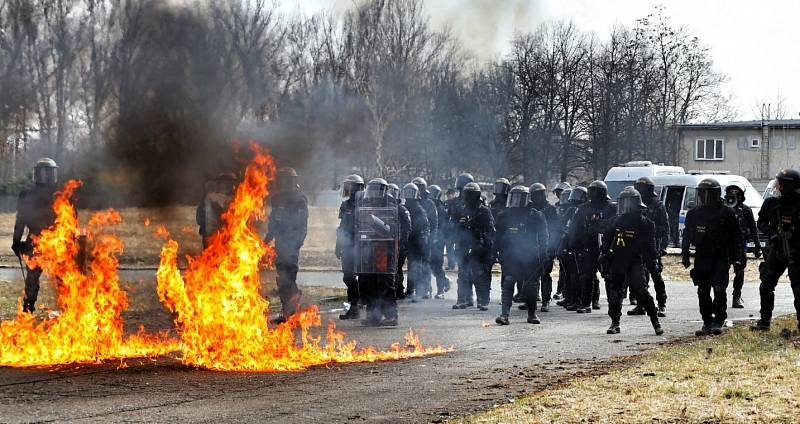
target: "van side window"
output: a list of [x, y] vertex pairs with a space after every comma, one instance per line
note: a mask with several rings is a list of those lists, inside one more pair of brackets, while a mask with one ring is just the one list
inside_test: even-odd
[[696, 187], [686, 187], [686, 193], [685, 191], [684, 201], [682, 209], [687, 210], [695, 206], [696, 204]]

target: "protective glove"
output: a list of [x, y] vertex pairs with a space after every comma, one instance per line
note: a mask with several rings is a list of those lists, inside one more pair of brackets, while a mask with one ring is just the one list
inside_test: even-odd
[[760, 258], [762, 255], [762, 253], [760, 249], [756, 249], [754, 252], [754, 255], [756, 259]]
[[659, 266], [659, 262], [656, 260], [651, 260], [653, 261], [649, 261], [646, 265], [647, 269], [652, 273], [660, 273], [661, 271], [661, 267]]
[[24, 251], [25, 247], [25, 243], [24, 243], [20, 241], [14, 241], [12, 244], [11, 248], [14, 253], [16, 256], [20, 256], [23, 251]]
[[691, 262], [689, 257], [688, 256], [684, 256], [682, 259], [682, 262], [681, 262], [685, 269], [691, 267]]

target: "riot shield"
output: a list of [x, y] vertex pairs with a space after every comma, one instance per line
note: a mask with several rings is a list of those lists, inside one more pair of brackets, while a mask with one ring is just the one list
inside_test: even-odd
[[399, 227], [398, 208], [393, 199], [388, 197], [384, 199], [364, 199], [360, 197], [357, 201], [356, 214], [356, 274], [395, 274], [397, 270], [399, 247]]

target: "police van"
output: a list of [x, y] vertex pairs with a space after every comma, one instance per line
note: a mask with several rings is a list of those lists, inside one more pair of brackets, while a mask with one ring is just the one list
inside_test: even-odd
[[[723, 196], [728, 185], [737, 185], [745, 190], [745, 205], [750, 206], [756, 219], [763, 202], [762, 197], [746, 177], [730, 174], [725, 171], [690, 171], [683, 175], [669, 175], [651, 177], [656, 185], [656, 190], [665, 206], [670, 220], [671, 241], [673, 246], [678, 246], [682, 235], [687, 211], [696, 206], [696, 188], [699, 182], [707, 178], [715, 179], [720, 184]], [[752, 249], [755, 245], [748, 240], [748, 248]]]
[[661, 164], [654, 164], [649, 161], [632, 161], [609, 169], [604, 180], [608, 187], [608, 193], [615, 201], [626, 186], [633, 186], [635, 181], [642, 177], [648, 177], [652, 178], [660, 176], [686, 175], [684, 168], [677, 166], [668, 166]]

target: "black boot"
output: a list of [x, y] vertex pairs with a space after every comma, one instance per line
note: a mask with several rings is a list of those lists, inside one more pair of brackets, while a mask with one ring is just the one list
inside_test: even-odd
[[495, 321], [497, 324], [502, 325], [509, 325], [509, 321], [508, 316], [502, 315], [498, 317], [497, 317]]
[[621, 330], [620, 329], [620, 322], [618, 318], [614, 320], [612, 317], [612, 322], [611, 324], [607, 330], [607, 334], [619, 334]]
[[715, 335], [721, 335], [723, 331], [723, 326], [719, 323], [715, 322], [711, 324], [709, 328], [712, 334]]
[[527, 322], [531, 324], [540, 324], [540, 321], [538, 317], [535, 312], [534, 308], [533, 312], [529, 309], [528, 317], [527, 318]]
[[733, 297], [732, 304], [732, 308], [740, 309], [744, 308], [744, 305], [741, 296], [741, 294], [734, 294]]
[[658, 307], [657, 316], [660, 317], [666, 317], [666, 307], [664, 303], [660, 303]]
[[599, 300], [594, 300], [593, 302], [592, 300], [592, 305], [591, 305], [593, 310], [599, 310], [601, 309]]
[[338, 315], [340, 320], [345, 320], [358, 319], [360, 315], [359, 311], [358, 306], [357, 304], [351, 304], [350, 308], [348, 309], [346, 313]]
[[711, 334], [711, 328], [710, 324], [705, 323], [699, 331], [698, 329], [695, 333], [696, 336], [706, 336], [710, 334]]
[[540, 309], [541, 312], [549, 312], [549, 302], [543, 302]]
[[664, 332], [657, 317], [652, 317], [651, 319], [651, 323], [655, 332], [656, 335], [662, 335]]
[[627, 311], [627, 315], [632, 316], [637, 316], [646, 315], [646, 311], [643, 305], [637, 305], [632, 309]]
[[763, 320], [759, 320], [749, 328], [753, 331], [768, 331], [770, 330], [771, 322], [769, 321]]

